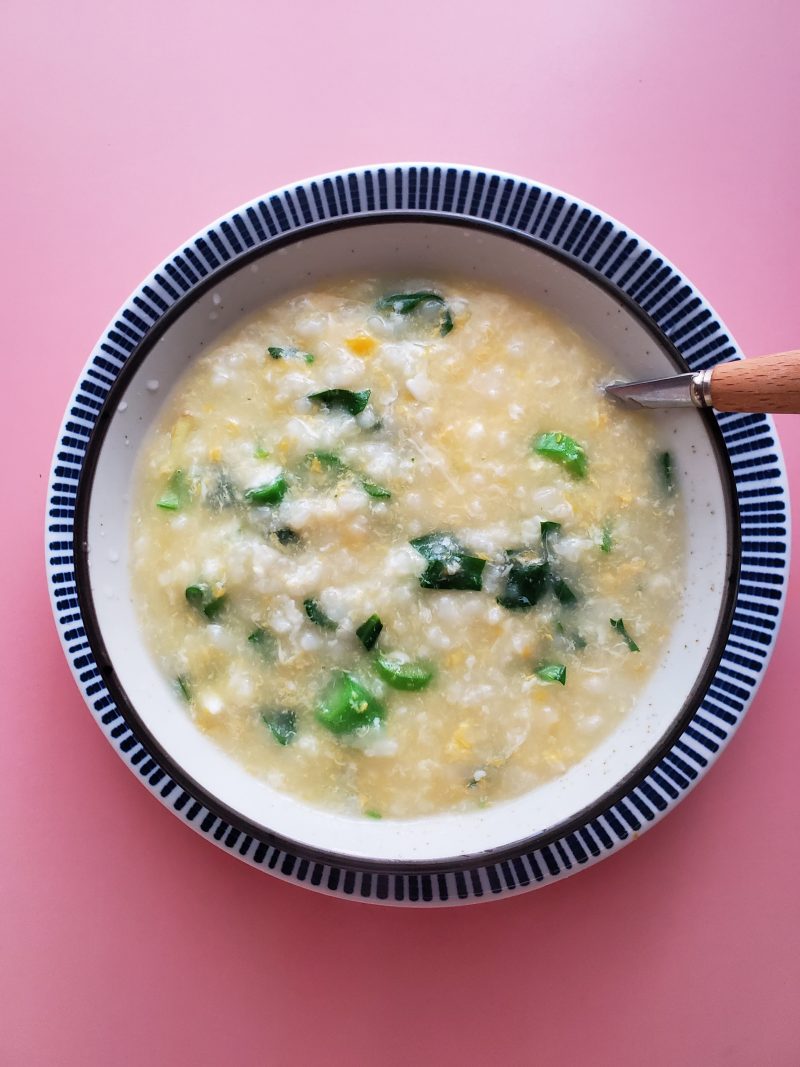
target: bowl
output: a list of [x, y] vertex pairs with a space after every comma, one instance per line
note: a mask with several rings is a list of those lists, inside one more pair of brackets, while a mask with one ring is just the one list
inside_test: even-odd
[[518, 178], [469, 168], [403, 164], [311, 179], [244, 206], [219, 220], [167, 259], [131, 296], [102, 337], [75, 390], [60, 433], [51, 478], [47, 540], [50, 584], [56, 620], [70, 663], [91, 710], [126, 762], [177, 815], [233, 853], [283, 877], [345, 896], [404, 903], [444, 903], [496, 896], [546, 882], [610, 853], [670, 809], [705, 771], [737, 726], [763, 673], [779, 622], [786, 580], [786, 481], [769, 418], [682, 410], [658, 414], [679, 472], [685, 506], [688, 571], [680, 613], [661, 660], [629, 716], [598, 748], [568, 772], [525, 795], [473, 813], [371, 822], [314, 808], [256, 779], [194, 727], [147, 650], [137, 621], [128, 568], [130, 486], [139, 446], [185, 366], [241, 317], [289, 291], [350, 274], [393, 277], [459, 275], [538, 301], [554, 310], [614, 359], [631, 379], [704, 367], [739, 354], [714, 312], [666, 260], [615, 221], [571, 197]]

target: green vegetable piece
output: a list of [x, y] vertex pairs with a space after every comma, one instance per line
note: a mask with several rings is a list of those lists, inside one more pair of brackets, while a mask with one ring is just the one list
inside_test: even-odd
[[350, 673], [345, 671], [335, 671], [330, 683], [324, 692], [316, 709], [316, 717], [318, 722], [333, 733], [339, 735], [351, 733], [359, 729], [367, 729], [381, 724], [386, 716], [386, 710], [382, 703]]
[[271, 453], [260, 444], [259, 443], [255, 448], [253, 454], [254, 458], [261, 459], [267, 459]]
[[[308, 463], [318, 462], [324, 470], [334, 473], [338, 477], [353, 473], [350, 467], [333, 453], [322, 451], [315, 451], [308, 454], [306, 458]], [[387, 499], [391, 497], [391, 492], [383, 487], [365, 478], [359, 478], [362, 487], [371, 497]]]
[[433, 532], [410, 541], [411, 545], [429, 562], [419, 579], [420, 586], [428, 588], [478, 591], [482, 589], [482, 574], [486, 561], [469, 553], [453, 534], [439, 532]]
[[567, 606], [571, 605], [577, 602], [577, 597], [564, 579], [551, 573], [550, 580], [552, 591], [561, 604]]
[[307, 395], [307, 399], [329, 411], [342, 410], [355, 417], [366, 408], [370, 395], [370, 390], [354, 391], [338, 388], [334, 388]]
[[282, 746], [286, 746], [292, 742], [297, 735], [296, 716], [295, 712], [289, 709], [282, 709], [275, 711], [263, 713], [261, 717], [276, 742]]
[[566, 665], [554, 663], [545, 663], [536, 669], [535, 673], [538, 678], [543, 681], [562, 684], [560, 685], [565, 686], [566, 682], [567, 670]]
[[402, 315], [407, 315], [413, 313], [425, 304], [437, 304], [441, 309], [441, 313], [439, 331], [441, 336], [446, 336], [454, 327], [452, 315], [448, 306], [440, 294], [430, 291], [418, 291], [414, 292], [390, 294], [379, 299], [376, 304], [377, 311], [390, 311]]
[[185, 473], [182, 469], [176, 469], [168, 480], [166, 488], [156, 505], [160, 509], [174, 512], [181, 510], [191, 499], [191, 488]]
[[274, 359], [295, 358], [301, 358], [307, 363], [313, 363], [315, 358], [311, 353], [303, 352], [297, 348], [288, 346], [283, 347], [277, 346], [269, 346], [267, 350], [268, 354]]
[[545, 593], [550, 577], [549, 564], [545, 561], [537, 561], [529, 562], [512, 554], [510, 568], [506, 577], [506, 583], [502, 593], [497, 598], [497, 603], [509, 610], [526, 611], [534, 607]]
[[237, 493], [236, 488], [228, 476], [221, 472], [218, 477], [215, 486], [206, 494], [206, 504], [211, 510], [218, 511], [234, 506], [237, 502]]
[[189, 704], [192, 699], [192, 693], [190, 684], [187, 677], [184, 675], [179, 675], [175, 680], [176, 689]]
[[362, 479], [361, 483], [363, 488], [368, 495], [374, 498], [383, 499], [391, 498], [392, 494], [389, 490], [381, 486], [366, 479]]
[[331, 631], [338, 630], [338, 623], [332, 619], [325, 613], [316, 600], [312, 598], [304, 599], [304, 608], [310, 621], [321, 628]]
[[658, 457], [658, 465], [664, 490], [668, 496], [674, 495], [677, 489], [677, 485], [672, 454], [668, 451], [661, 453]]
[[219, 615], [226, 603], [228, 597], [224, 594], [215, 597], [208, 583], [200, 582], [189, 586], [185, 591], [185, 596], [190, 605], [203, 614], [207, 619], [212, 620]]
[[275, 531], [275, 535], [279, 543], [284, 546], [298, 546], [302, 544], [302, 537], [295, 531], [288, 527], [283, 527]]
[[365, 816], [371, 819], [378, 820], [382, 819], [381, 813], [373, 809], [367, 809], [363, 811]]
[[356, 635], [366, 649], [369, 651], [374, 647], [383, 628], [383, 624], [377, 614], [372, 614], [369, 618], [356, 629]]
[[247, 640], [251, 645], [262, 657], [268, 661], [272, 661], [275, 657], [277, 653], [277, 639], [271, 631], [261, 627], [257, 627], [254, 631], [249, 634]]
[[536, 453], [565, 467], [574, 477], [582, 479], [586, 476], [587, 468], [587, 458], [583, 447], [571, 437], [560, 432], [544, 432], [534, 439], [532, 448]]
[[564, 627], [561, 622], [557, 622], [555, 628], [557, 632], [563, 639], [563, 643], [566, 647], [568, 651], [581, 651], [586, 648], [587, 644], [586, 640], [578, 632], [568, 632]]
[[561, 523], [553, 521], [542, 521], [540, 527], [541, 537], [545, 560], [549, 561], [550, 557], [550, 537], [558, 533], [561, 528]]
[[244, 495], [246, 500], [254, 506], [275, 506], [283, 500], [288, 490], [288, 483], [283, 475], [279, 475], [274, 481], [247, 490]]
[[427, 687], [435, 675], [435, 669], [432, 664], [423, 661], [411, 662], [402, 662], [377, 652], [375, 660], [375, 666], [378, 674], [392, 688], [405, 691], [417, 691]]
[[350, 469], [336, 454], [324, 451], [315, 451], [307, 454], [306, 459], [308, 463], [312, 463], [317, 460], [324, 470], [331, 471], [339, 475], [347, 473]]
[[600, 549], [602, 552], [607, 554], [611, 552], [613, 546], [612, 529], [610, 523], [606, 523], [603, 527], [600, 544]]
[[609, 619], [610, 623], [613, 629], [618, 632], [626, 643], [631, 653], [640, 651], [639, 647], [628, 633], [625, 626], [622, 618], [617, 619]]

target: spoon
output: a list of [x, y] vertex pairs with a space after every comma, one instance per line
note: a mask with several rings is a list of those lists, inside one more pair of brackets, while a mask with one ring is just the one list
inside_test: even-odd
[[649, 408], [666, 408], [691, 406], [734, 412], [800, 413], [800, 350], [756, 358], [722, 363], [702, 371], [628, 383], [615, 382], [605, 387], [606, 393], [630, 406]]

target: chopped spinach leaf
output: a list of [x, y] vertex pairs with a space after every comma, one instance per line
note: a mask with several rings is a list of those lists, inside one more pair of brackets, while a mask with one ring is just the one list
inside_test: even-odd
[[587, 644], [586, 640], [578, 633], [573, 631], [567, 631], [560, 621], [555, 624], [556, 631], [561, 638], [564, 645], [568, 651], [581, 651], [586, 648]]
[[216, 511], [226, 509], [236, 504], [237, 500], [237, 493], [236, 488], [228, 476], [224, 473], [220, 473], [213, 488], [208, 491], [206, 495], [205, 502], [210, 509]]
[[296, 347], [286, 346], [269, 346], [267, 350], [272, 359], [301, 358], [307, 363], [313, 363], [315, 358], [312, 353], [304, 352]]
[[382, 499], [386, 499], [391, 498], [392, 494], [388, 489], [370, 481], [367, 479], [362, 479], [361, 484], [366, 493], [373, 498]]
[[179, 511], [191, 500], [191, 487], [188, 479], [183, 469], [178, 469], [173, 472], [168, 481], [164, 492], [157, 502], [157, 508], [168, 511]]
[[307, 395], [307, 399], [329, 411], [341, 410], [355, 417], [366, 408], [370, 395], [370, 390], [355, 391], [339, 388], [334, 388]]
[[581, 445], [571, 437], [561, 432], [543, 432], [533, 440], [533, 450], [538, 454], [565, 467], [574, 477], [582, 479], [586, 476], [587, 468], [587, 459], [585, 451]]
[[411, 540], [410, 543], [429, 563], [419, 578], [420, 585], [424, 588], [463, 590], [482, 590], [482, 573], [486, 563], [485, 559], [471, 555], [455, 536], [449, 533], [434, 532]]
[[526, 611], [534, 607], [545, 593], [550, 576], [549, 564], [544, 560], [530, 560], [525, 558], [528, 554], [510, 554], [510, 567], [505, 580], [505, 587], [496, 601], [503, 607], [509, 610]]
[[261, 714], [262, 721], [266, 725], [275, 741], [282, 746], [286, 746], [292, 742], [297, 734], [296, 713], [289, 709], [282, 709]]
[[277, 638], [271, 631], [262, 627], [258, 627], [248, 635], [247, 640], [251, 645], [262, 657], [268, 661], [272, 661], [276, 657], [277, 651]]
[[366, 817], [374, 820], [378, 820], [382, 819], [381, 813], [373, 809], [365, 809], [363, 813]]
[[307, 615], [311, 622], [323, 629], [334, 631], [338, 629], [338, 623], [327, 615], [315, 599], [309, 598], [304, 600], [304, 608]]
[[275, 535], [279, 543], [284, 546], [298, 546], [302, 544], [302, 537], [295, 531], [288, 527], [283, 527], [275, 531]]
[[602, 552], [607, 554], [611, 552], [613, 546], [612, 529], [610, 523], [606, 523], [603, 527], [601, 536], [600, 549]]
[[629, 634], [626, 629], [623, 618], [617, 619], [609, 619], [610, 623], [613, 629], [620, 634], [622, 638], [626, 643], [631, 652], [640, 652], [639, 647]]
[[425, 305], [437, 305], [441, 308], [439, 331], [441, 336], [446, 336], [454, 327], [451, 311], [441, 295], [432, 291], [418, 291], [414, 292], [390, 294], [379, 299], [376, 304], [377, 311], [389, 311], [402, 315], [409, 315]]
[[557, 575], [553, 574], [551, 569], [550, 578], [550, 582], [553, 593], [561, 604], [566, 606], [571, 605], [577, 602], [577, 597], [564, 579]]
[[658, 457], [658, 467], [663, 487], [666, 494], [670, 496], [674, 495], [677, 489], [677, 485], [672, 454], [668, 451], [661, 453]]
[[540, 529], [542, 544], [545, 560], [549, 561], [550, 557], [550, 537], [558, 533], [561, 528], [561, 523], [553, 521], [542, 521], [540, 525]]
[[546, 663], [539, 666], [535, 671], [536, 676], [543, 681], [562, 684], [560, 685], [565, 686], [566, 682], [567, 670], [566, 665], [554, 663]]

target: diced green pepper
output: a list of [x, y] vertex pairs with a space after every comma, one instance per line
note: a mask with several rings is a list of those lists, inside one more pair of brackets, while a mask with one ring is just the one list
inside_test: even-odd
[[168, 481], [165, 491], [157, 502], [157, 507], [163, 510], [172, 511], [179, 511], [191, 500], [191, 487], [185, 473], [182, 469], [178, 469], [173, 472]]
[[486, 560], [470, 554], [453, 534], [439, 532], [434, 532], [411, 540], [410, 544], [429, 562], [419, 579], [420, 586], [426, 588], [480, 591], [482, 587], [482, 575]]
[[417, 691], [427, 687], [435, 675], [435, 669], [432, 664], [423, 661], [409, 662], [403, 662], [391, 657], [378, 653], [375, 658], [375, 665], [377, 673], [391, 687], [399, 690], [410, 691]]
[[212, 620], [217, 617], [226, 604], [227, 598], [225, 594], [215, 596], [210, 586], [204, 582], [198, 582], [186, 588], [185, 597], [189, 604], [204, 615], [207, 619]]
[[335, 671], [330, 683], [324, 692], [316, 709], [316, 717], [318, 722], [333, 733], [340, 735], [380, 725], [386, 717], [386, 709], [376, 697], [350, 673], [345, 671]]
[[289, 709], [282, 709], [263, 713], [261, 717], [263, 722], [267, 727], [277, 743], [282, 746], [286, 746], [292, 742], [297, 735], [296, 716], [295, 712]]
[[254, 506], [275, 506], [283, 500], [288, 490], [288, 484], [285, 478], [281, 473], [274, 481], [247, 490], [244, 495], [246, 500]]
[[583, 447], [571, 437], [561, 432], [545, 432], [535, 437], [532, 448], [538, 454], [565, 467], [574, 477], [582, 479], [586, 476], [587, 468], [587, 458]]
[[426, 304], [434, 304], [439, 306], [441, 310], [439, 330], [441, 336], [446, 336], [454, 327], [451, 311], [441, 295], [432, 291], [418, 291], [414, 292], [390, 294], [379, 299], [376, 304], [377, 311], [390, 311], [402, 315], [408, 315], [414, 312]]
[[554, 663], [546, 663], [541, 665], [536, 669], [535, 673], [538, 678], [543, 681], [562, 684], [560, 685], [565, 686], [566, 682], [567, 670], [566, 665]]
[[370, 397], [371, 390], [354, 391], [340, 388], [333, 388], [308, 395], [307, 399], [329, 411], [342, 410], [353, 416], [357, 415], [365, 409]]
[[338, 630], [338, 623], [327, 615], [315, 599], [309, 598], [304, 600], [304, 609], [310, 621], [321, 628], [331, 631]]
[[383, 624], [377, 614], [372, 614], [369, 618], [356, 629], [356, 635], [363, 645], [369, 651], [374, 647], [383, 628]]
[[639, 647], [628, 633], [622, 618], [617, 619], [609, 619], [610, 623], [613, 629], [620, 634], [622, 638], [626, 643], [630, 652], [640, 652]]

